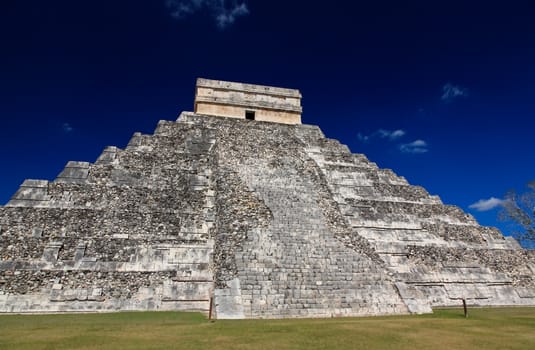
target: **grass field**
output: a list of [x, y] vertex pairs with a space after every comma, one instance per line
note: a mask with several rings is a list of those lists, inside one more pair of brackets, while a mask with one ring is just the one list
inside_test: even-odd
[[268, 320], [207, 321], [201, 314], [166, 312], [143, 312], [100, 314], [25, 315], [0, 315], [0, 349], [216, 349], [387, 349], [531, 349], [535, 349], [535, 308], [496, 308], [492, 309], [471, 309], [468, 319], [463, 318], [462, 310], [456, 309], [435, 310], [434, 315], [361, 318]]

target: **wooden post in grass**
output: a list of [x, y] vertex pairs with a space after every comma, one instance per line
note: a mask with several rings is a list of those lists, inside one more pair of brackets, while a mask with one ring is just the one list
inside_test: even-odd
[[209, 315], [208, 319], [211, 320], [212, 320], [213, 306], [213, 298], [211, 295], [209, 302]]
[[464, 312], [464, 317], [467, 318], [468, 316], [468, 314], [466, 300], [464, 298], [462, 300]]

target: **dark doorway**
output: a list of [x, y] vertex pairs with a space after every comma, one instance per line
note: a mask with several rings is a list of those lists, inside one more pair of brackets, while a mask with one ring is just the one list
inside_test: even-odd
[[245, 111], [245, 118], [248, 120], [255, 120], [255, 112], [253, 111]]

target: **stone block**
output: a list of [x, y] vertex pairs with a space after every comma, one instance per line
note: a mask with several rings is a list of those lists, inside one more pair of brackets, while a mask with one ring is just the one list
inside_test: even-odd
[[116, 160], [117, 154], [120, 150], [116, 147], [112, 146], [107, 146], [103, 151], [96, 161], [95, 164], [110, 164], [114, 162]]
[[25, 180], [17, 191], [6, 205], [6, 207], [32, 207], [46, 205], [49, 199], [48, 192], [48, 181], [44, 180]]
[[57, 261], [59, 254], [60, 249], [63, 247], [63, 242], [59, 241], [50, 241], [44, 248], [43, 252], [42, 259], [47, 262], [53, 262]]
[[34, 237], [38, 238], [42, 237], [43, 233], [44, 230], [42, 228], [38, 227], [34, 227], [32, 230], [32, 237]]
[[84, 183], [88, 176], [90, 164], [87, 162], [81, 162], [69, 161], [61, 173], [59, 174], [55, 180], [55, 182], [66, 183]]
[[515, 288], [515, 289], [517, 293], [520, 298], [535, 298], [535, 288], [517, 288], [519, 287]]
[[76, 247], [74, 258], [75, 261], [80, 261], [84, 257], [86, 249], [87, 244], [84, 242], [80, 242], [82, 243], [78, 243]]

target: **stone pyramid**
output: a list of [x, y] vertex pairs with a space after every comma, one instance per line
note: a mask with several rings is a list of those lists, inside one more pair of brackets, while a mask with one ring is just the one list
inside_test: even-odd
[[434, 306], [459, 306], [464, 298], [469, 305], [535, 305], [535, 255], [493, 228], [483, 227], [457, 207], [442, 204], [441, 200], [386, 169], [380, 169], [361, 154], [354, 154], [338, 141], [326, 138], [317, 126], [301, 124], [300, 94], [295, 90], [198, 79], [195, 112], [183, 112], [176, 122], [160, 121], [153, 135], [134, 134], [125, 150], [108, 146], [94, 163], [70, 162], [54, 181], [26, 180], [5, 207], [0, 207], [0, 312], [88, 312], [130, 310], [178, 310], [201, 311], [217, 318], [265, 318], [357, 316], [432, 312]]

